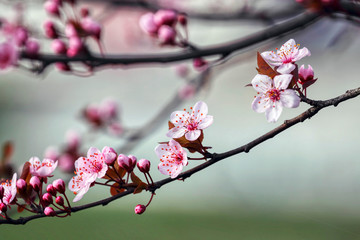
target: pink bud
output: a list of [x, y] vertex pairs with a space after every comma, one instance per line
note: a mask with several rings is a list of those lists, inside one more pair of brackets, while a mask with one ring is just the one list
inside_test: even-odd
[[56, 216], [57, 215], [53, 208], [51, 207], [46, 207], [44, 210], [44, 214], [47, 216]]
[[108, 98], [104, 100], [103, 100], [99, 108], [99, 113], [101, 118], [105, 121], [110, 121], [115, 118], [117, 117], [118, 106], [116, 102], [112, 99]]
[[47, 13], [51, 15], [58, 16], [60, 16], [59, 6], [57, 2], [52, 0], [48, 0], [44, 3], [44, 7]]
[[41, 183], [39, 178], [36, 176], [32, 176], [29, 183], [30, 183], [30, 184], [35, 191], [38, 192], [40, 188]]
[[311, 66], [312, 65], [308, 65], [308, 67], [309, 68], [305, 69], [304, 65], [302, 65], [299, 70], [299, 83], [302, 84], [303, 84], [308, 81], [313, 80], [314, 74], [314, 72]]
[[140, 159], [137, 164], [138, 169], [142, 172], [144, 173], [148, 173], [150, 169], [150, 161], [146, 159]]
[[28, 39], [28, 32], [26, 28], [22, 27], [18, 27], [15, 32], [14, 35], [15, 40], [17, 45], [19, 46], [23, 46], [26, 42]]
[[160, 41], [164, 44], [173, 44], [175, 40], [176, 35], [176, 31], [171, 27], [167, 25], [163, 25], [159, 28], [158, 33], [158, 37]]
[[81, 26], [85, 31], [88, 35], [94, 36], [95, 38], [100, 39], [101, 32], [101, 28], [100, 24], [96, 22], [92, 19], [90, 17], [86, 17], [81, 20]]
[[52, 50], [57, 54], [66, 54], [67, 50], [66, 44], [61, 40], [60, 39], [57, 39], [53, 40], [53, 41], [51, 45]]
[[26, 43], [26, 48], [25, 50], [28, 55], [32, 56], [36, 56], [38, 54], [40, 47], [39, 42], [37, 40], [33, 39], [29, 39]]
[[71, 70], [70, 66], [66, 63], [61, 62], [57, 62], [56, 64], [55, 62], [55, 66], [58, 70], [68, 72], [66, 71], [71, 71]]
[[94, 104], [89, 104], [86, 108], [84, 113], [86, 120], [96, 125], [101, 125], [101, 120], [100, 111], [98, 105]]
[[11, 66], [15, 65], [18, 60], [18, 52], [17, 48], [13, 42], [4, 42], [0, 44], [0, 70], [4, 70], [11, 67]]
[[80, 9], [80, 13], [81, 17], [83, 17], [84, 18], [89, 16], [89, 9], [85, 7], [83, 7]]
[[195, 58], [193, 61], [193, 65], [196, 70], [200, 71], [204, 70], [207, 66], [207, 61], [206, 61], [201, 58]]
[[127, 156], [123, 154], [119, 154], [117, 160], [119, 166], [124, 169], [129, 173], [132, 172], [136, 164], [136, 157], [135, 157], [131, 155]]
[[0, 185], [0, 199], [2, 199], [4, 195], [4, 189], [2, 185]]
[[63, 197], [59, 196], [57, 197], [56, 197], [55, 201], [58, 205], [63, 206], [64, 205], [64, 201]]
[[69, 173], [73, 172], [74, 170], [74, 163], [75, 159], [70, 154], [64, 153], [66, 154], [61, 155], [58, 160], [58, 165], [61, 170], [66, 172]]
[[16, 185], [17, 188], [19, 192], [24, 192], [26, 189], [27, 185], [25, 180], [20, 178], [20, 179], [17, 180]]
[[155, 24], [154, 19], [154, 14], [150, 12], [145, 14], [140, 17], [139, 22], [140, 27], [145, 33], [152, 34], [156, 34], [158, 29], [158, 25]]
[[187, 24], [187, 19], [185, 15], [181, 14], [179, 15], [178, 16], [178, 20], [181, 25], [186, 26]]
[[146, 208], [146, 206], [139, 204], [135, 207], [135, 209], [134, 210], [136, 214], [140, 214], [139, 215], [145, 212]]
[[50, 194], [54, 196], [56, 196], [56, 190], [52, 184], [49, 184], [46, 189], [46, 191]]
[[71, 37], [69, 40], [69, 48], [67, 50], [67, 56], [69, 57], [73, 57], [79, 54], [80, 52], [83, 48], [83, 44], [80, 38], [78, 37]]
[[45, 193], [42, 197], [42, 198], [44, 205], [48, 206], [49, 205], [53, 203], [53, 199], [51, 194], [49, 193]]
[[65, 182], [61, 179], [56, 179], [58, 180], [54, 180], [52, 184], [54, 186], [55, 190], [62, 194], [66, 193], [65, 192]]
[[58, 38], [58, 33], [56, 32], [58, 32], [56, 27], [52, 21], [46, 21], [44, 24], [44, 28], [46, 37], [53, 39]]
[[6, 212], [7, 210], [7, 205], [1, 202], [0, 205], [0, 212]]
[[78, 37], [78, 33], [75, 27], [72, 23], [68, 23], [67, 25], [66, 23], [65, 30], [65, 34], [68, 38], [77, 37]]
[[154, 15], [154, 21], [157, 26], [166, 25], [167, 25], [171, 26], [175, 24], [177, 20], [177, 13], [171, 10], [158, 10]]
[[106, 164], [111, 165], [113, 164], [116, 159], [117, 154], [113, 148], [106, 146], [102, 149], [103, 156], [104, 154]]

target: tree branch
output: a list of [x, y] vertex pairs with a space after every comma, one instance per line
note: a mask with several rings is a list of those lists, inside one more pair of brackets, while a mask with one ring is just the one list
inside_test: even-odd
[[[307, 100], [302, 97], [303, 101], [307, 101], [315, 106], [310, 108], [298, 116], [286, 121], [278, 127], [242, 146], [232, 150], [222, 153], [214, 153], [209, 156], [210, 160], [178, 175], [178, 178], [168, 178], [155, 182], [153, 186], [149, 186], [149, 191], [154, 192], [158, 189], [167, 184], [179, 179], [183, 180], [204, 169], [222, 160], [241, 153], [244, 152], [248, 153], [251, 149], [268, 140], [276, 136], [289, 128], [314, 116], [322, 109], [331, 106], [336, 106], [340, 103], [356, 97], [360, 95], [360, 87], [358, 88], [346, 91], [343, 95], [328, 100], [322, 101]], [[71, 212], [75, 212], [101, 205], [104, 206], [113, 201], [133, 193], [134, 188], [130, 187], [126, 191], [117, 195], [91, 203], [71, 208]], [[0, 224], [12, 224], [16, 225], [23, 224], [35, 219], [46, 217], [45, 213], [26, 217], [22, 217], [16, 220], [10, 219], [0, 220]], [[57, 214], [67, 213], [65, 211], [57, 211]]]

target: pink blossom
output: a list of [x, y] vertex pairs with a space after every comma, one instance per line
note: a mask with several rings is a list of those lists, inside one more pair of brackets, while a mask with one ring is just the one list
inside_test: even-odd
[[19, 192], [24, 192], [26, 190], [27, 184], [25, 180], [20, 178], [20, 179], [17, 180], [16, 185], [17, 188]]
[[258, 93], [253, 102], [252, 105], [253, 110], [259, 113], [265, 112], [266, 117], [269, 122], [276, 122], [281, 114], [283, 107], [291, 108], [295, 108], [299, 106], [300, 99], [293, 89], [287, 89], [287, 88], [293, 77], [291, 74], [286, 74], [275, 76], [273, 80], [269, 76], [257, 74], [252, 81], [252, 85]]
[[155, 152], [160, 159], [160, 164], [159, 162], [158, 168], [161, 173], [165, 175], [169, 175], [172, 177], [170, 178], [175, 178], [179, 175], [183, 168], [184, 165], [185, 167], [188, 163], [187, 158], [187, 154], [183, 149], [179, 143], [172, 139], [166, 144], [162, 144], [158, 145], [155, 149]]
[[129, 173], [131, 173], [135, 167], [136, 166], [137, 158], [135, 156], [131, 155], [127, 156], [123, 154], [119, 154], [117, 160], [119, 166], [124, 169]]
[[159, 26], [154, 22], [154, 14], [150, 12], [145, 14], [140, 17], [139, 22], [140, 27], [145, 33], [150, 34], [156, 34]]
[[67, 50], [67, 46], [66, 45], [62, 40], [58, 39], [54, 39], [51, 45], [52, 50], [57, 54], [66, 54]]
[[40, 190], [41, 182], [39, 178], [40, 177], [34, 176], [31, 177], [29, 182], [31, 186], [34, 190], [34, 191], [38, 192]]
[[294, 70], [296, 66], [293, 64], [297, 61], [301, 59], [306, 56], [310, 56], [311, 54], [309, 50], [305, 47], [301, 49], [299, 49], [299, 44], [296, 44], [295, 40], [294, 39], [290, 39], [284, 44], [282, 46], [276, 53], [273, 51], [267, 51], [262, 53], [261, 55], [269, 64], [273, 66], [277, 66], [277, 72], [284, 74], [290, 73]]
[[164, 44], [173, 44], [175, 41], [176, 35], [176, 31], [171, 27], [167, 25], [163, 25], [159, 28], [158, 33], [158, 37], [160, 41]]
[[39, 42], [37, 40], [33, 39], [29, 39], [26, 43], [25, 47], [26, 47], [25, 49], [26, 53], [30, 55], [31, 56], [36, 56], [38, 54], [40, 47]]
[[86, 33], [93, 36], [98, 39], [100, 39], [101, 29], [101, 28], [100, 24], [95, 21], [91, 18], [90, 17], [86, 17], [82, 19], [80, 23], [82, 28], [84, 29]]
[[140, 159], [137, 164], [138, 169], [142, 172], [144, 173], [148, 173], [150, 169], [150, 161], [146, 159]]
[[16, 46], [14, 42], [10, 41], [7, 41], [0, 44], [0, 70], [3, 70], [8, 68], [16, 64], [18, 60], [18, 51]]
[[[1, 185], [3, 188], [3, 196], [1, 200], [5, 205], [10, 205], [15, 198], [16, 196], [17, 191], [16, 182], [17, 175], [15, 172], [14, 174], [11, 181], [2, 182]], [[1, 210], [0, 212], [1, 214]]]
[[299, 70], [299, 83], [302, 84], [303, 84], [308, 81], [313, 80], [314, 74], [313, 67], [312, 69], [311, 64], [310, 66], [309, 64], [307, 69], [302, 65]]
[[57, 215], [55, 211], [52, 207], [46, 207], [44, 210], [44, 214], [47, 216], [56, 216]]
[[44, 159], [41, 163], [40, 160], [38, 157], [33, 157], [29, 159], [30, 167], [30, 172], [32, 176], [45, 177], [47, 177], [51, 176], [51, 175], [56, 168], [58, 163], [57, 161], [55, 162], [51, 159]]
[[43, 26], [45, 31], [46, 38], [47, 37], [53, 39], [57, 38], [58, 36], [58, 31], [55, 25], [52, 21], [48, 20], [46, 21], [45, 22]]
[[110, 121], [116, 118], [118, 113], [118, 106], [117, 102], [110, 98], [105, 98], [101, 103], [98, 110], [98, 113], [103, 121]]
[[213, 116], [207, 115], [208, 111], [208, 108], [205, 102], [199, 101], [194, 106], [192, 109], [191, 114], [185, 111], [176, 111], [171, 114], [170, 119], [171, 123], [172, 123], [176, 126], [168, 131], [167, 136], [173, 138], [181, 138], [185, 133], [185, 138], [190, 141], [194, 141], [201, 135], [201, 130], [206, 128], [210, 126], [213, 122]]
[[146, 208], [146, 206], [144, 205], [139, 204], [135, 207], [134, 211], [135, 213], [140, 215], [141, 214], [145, 212]]
[[172, 10], [160, 9], [162, 10], [158, 10], [154, 15], [154, 23], [158, 26], [164, 25], [168, 25], [171, 26], [175, 24], [177, 20], [177, 13]]
[[102, 154], [104, 155], [106, 164], [111, 165], [113, 164], [116, 159], [117, 155], [117, 154], [113, 148], [106, 146], [102, 149]]
[[83, 196], [89, 189], [92, 183], [93, 182], [89, 182], [87, 178], [88, 176], [83, 173], [85, 172], [80, 172], [80, 173], [71, 179], [68, 186], [69, 190], [76, 194], [75, 199], [74, 197], [73, 202], [76, 202], [80, 200]]
[[60, 15], [59, 6], [57, 2], [52, 0], [48, 0], [44, 3], [44, 7], [47, 13], [52, 14], [50, 15], [58, 16]]

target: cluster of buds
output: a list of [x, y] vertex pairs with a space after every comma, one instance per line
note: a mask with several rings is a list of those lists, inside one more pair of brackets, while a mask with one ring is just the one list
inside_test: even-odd
[[6, 40], [0, 43], [0, 70], [4, 70], [16, 65], [18, 61], [19, 57], [19, 53], [22, 51], [26, 53], [30, 57], [34, 57], [38, 54], [40, 47], [39, 42], [35, 39], [30, 37], [30, 32], [27, 27], [22, 24], [22, 12], [20, 12], [14, 22], [11, 22], [5, 19], [0, 19], [0, 34], [2, 39]]
[[58, 162], [58, 167], [64, 172], [69, 173], [73, 173], [75, 169], [74, 167], [74, 163], [82, 154], [80, 150], [81, 146], [81, 138], [79, 134], [75, 131], [74, 130], [70, 130], [66, 132], [65, 137], [65, 143], [62, 147], [60, 152], [55, 148], [56, 147], [50, 146], [45, 150], [44, 157], [45, 158], [51, 159]]
[[[183, 37], [180, 33], [178, 27], [179, 25], [187, 33], [187, 19], [185, 15], [176, 12], [172, 10], [167, 10], [161, 9], [154, 13], [149, 12], [140, 17], [139, 24], [143, 31], [151, 36], [155, 37], [159, 40], [161, 44], [166, 45], [175, 45], [177, 44], [182, 45], [187, 36]], [[179, 42], [176, 41], [179, 40]]]
[[301, 4], [305, 7], [316, 11], [332, 10], [332, 11], [341, 9], [340, 8], [340, 5], [339, 0], [296, 0], [296, 2]]
[[119, 136], [123, 133], [123, 129], [122, 125], [119, 120], [119, 112], [117, 103], [111, 99], [105, 99], [99, 104], [93, 103], [86, 106], [82, 114], [84, 119], [96, 129], [106, 129], [110, 134], [115, 136]]
[[[70, 205], [66, 195], [65, 192], [65, 184], [63, 180], [61, 179], [56, 179], [58, 180], [54, 180], [52, 184], [47, 185], [46, 189], [46, 193], [43, 194], [41, 198], [41, 202], [44, 208], [44, 211], [45, 215], [50, 216], [55, 216], [57, 215], [55, 211], [51, 205], [60, 210], [67, 212], [66, 216], [70, 214], [70, 210], [69, 209]], [[64, 196], [66, 200], [68, 205], [69, 206], [65, 206]]]
[[[65, 55], [69, 57], [73, 57], [82, 54], [87, 54], [88, 52], [85, 42], [87, 38], [93, 38], [99, 45], [101, 51], [101, 46], [100, 42], [101, 36], [101, 25], [91, 18], [88, 8], [81, 8], [79, 12], [76, 7], [76, 2], [73, 0], [46, 0], [44, 7], [46, 11], [49, 15], [62, 22], [65, 28], [61, 31], [53, 21], [49, 20], [44, 23], [45, 34], [48, 38], [53, 39], [52, 46], [51, 44], [52, 49], [56, 54]], [[66, 63], [57, 63], [56, 65], [59, 70], [66, 71], [70, 71], [71, 67]], [[67, 11], [69, 9], [73, 10], [71, 14]]]

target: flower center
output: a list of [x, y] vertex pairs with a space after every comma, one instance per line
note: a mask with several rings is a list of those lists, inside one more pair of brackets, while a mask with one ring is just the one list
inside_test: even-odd
[[196, 130], [198, 126], [198, 123], [192, 120], [191, 121], [187, 126], [187, 130], [190, 131]]
[[172, 159], [173, 159], [175, 164], [179, 165], [183, 163], [182, 162], [183, 158], [181, 154], [179, 154], [173, 153], [172, 155]]
[[97, 161], [93, 161], [92, 164], [92, 168], [93, 172], [100, 172], [102, 169], [102, 164], [101, 163]]
[[272, 89], [268, 91], [267, 91], [266, 95], [270, 98], [271, 101], [276, 102], [274, 101], [279, 101], [280, 99], [280, 91], [278, 89], [274, 88], [275, 89]]

